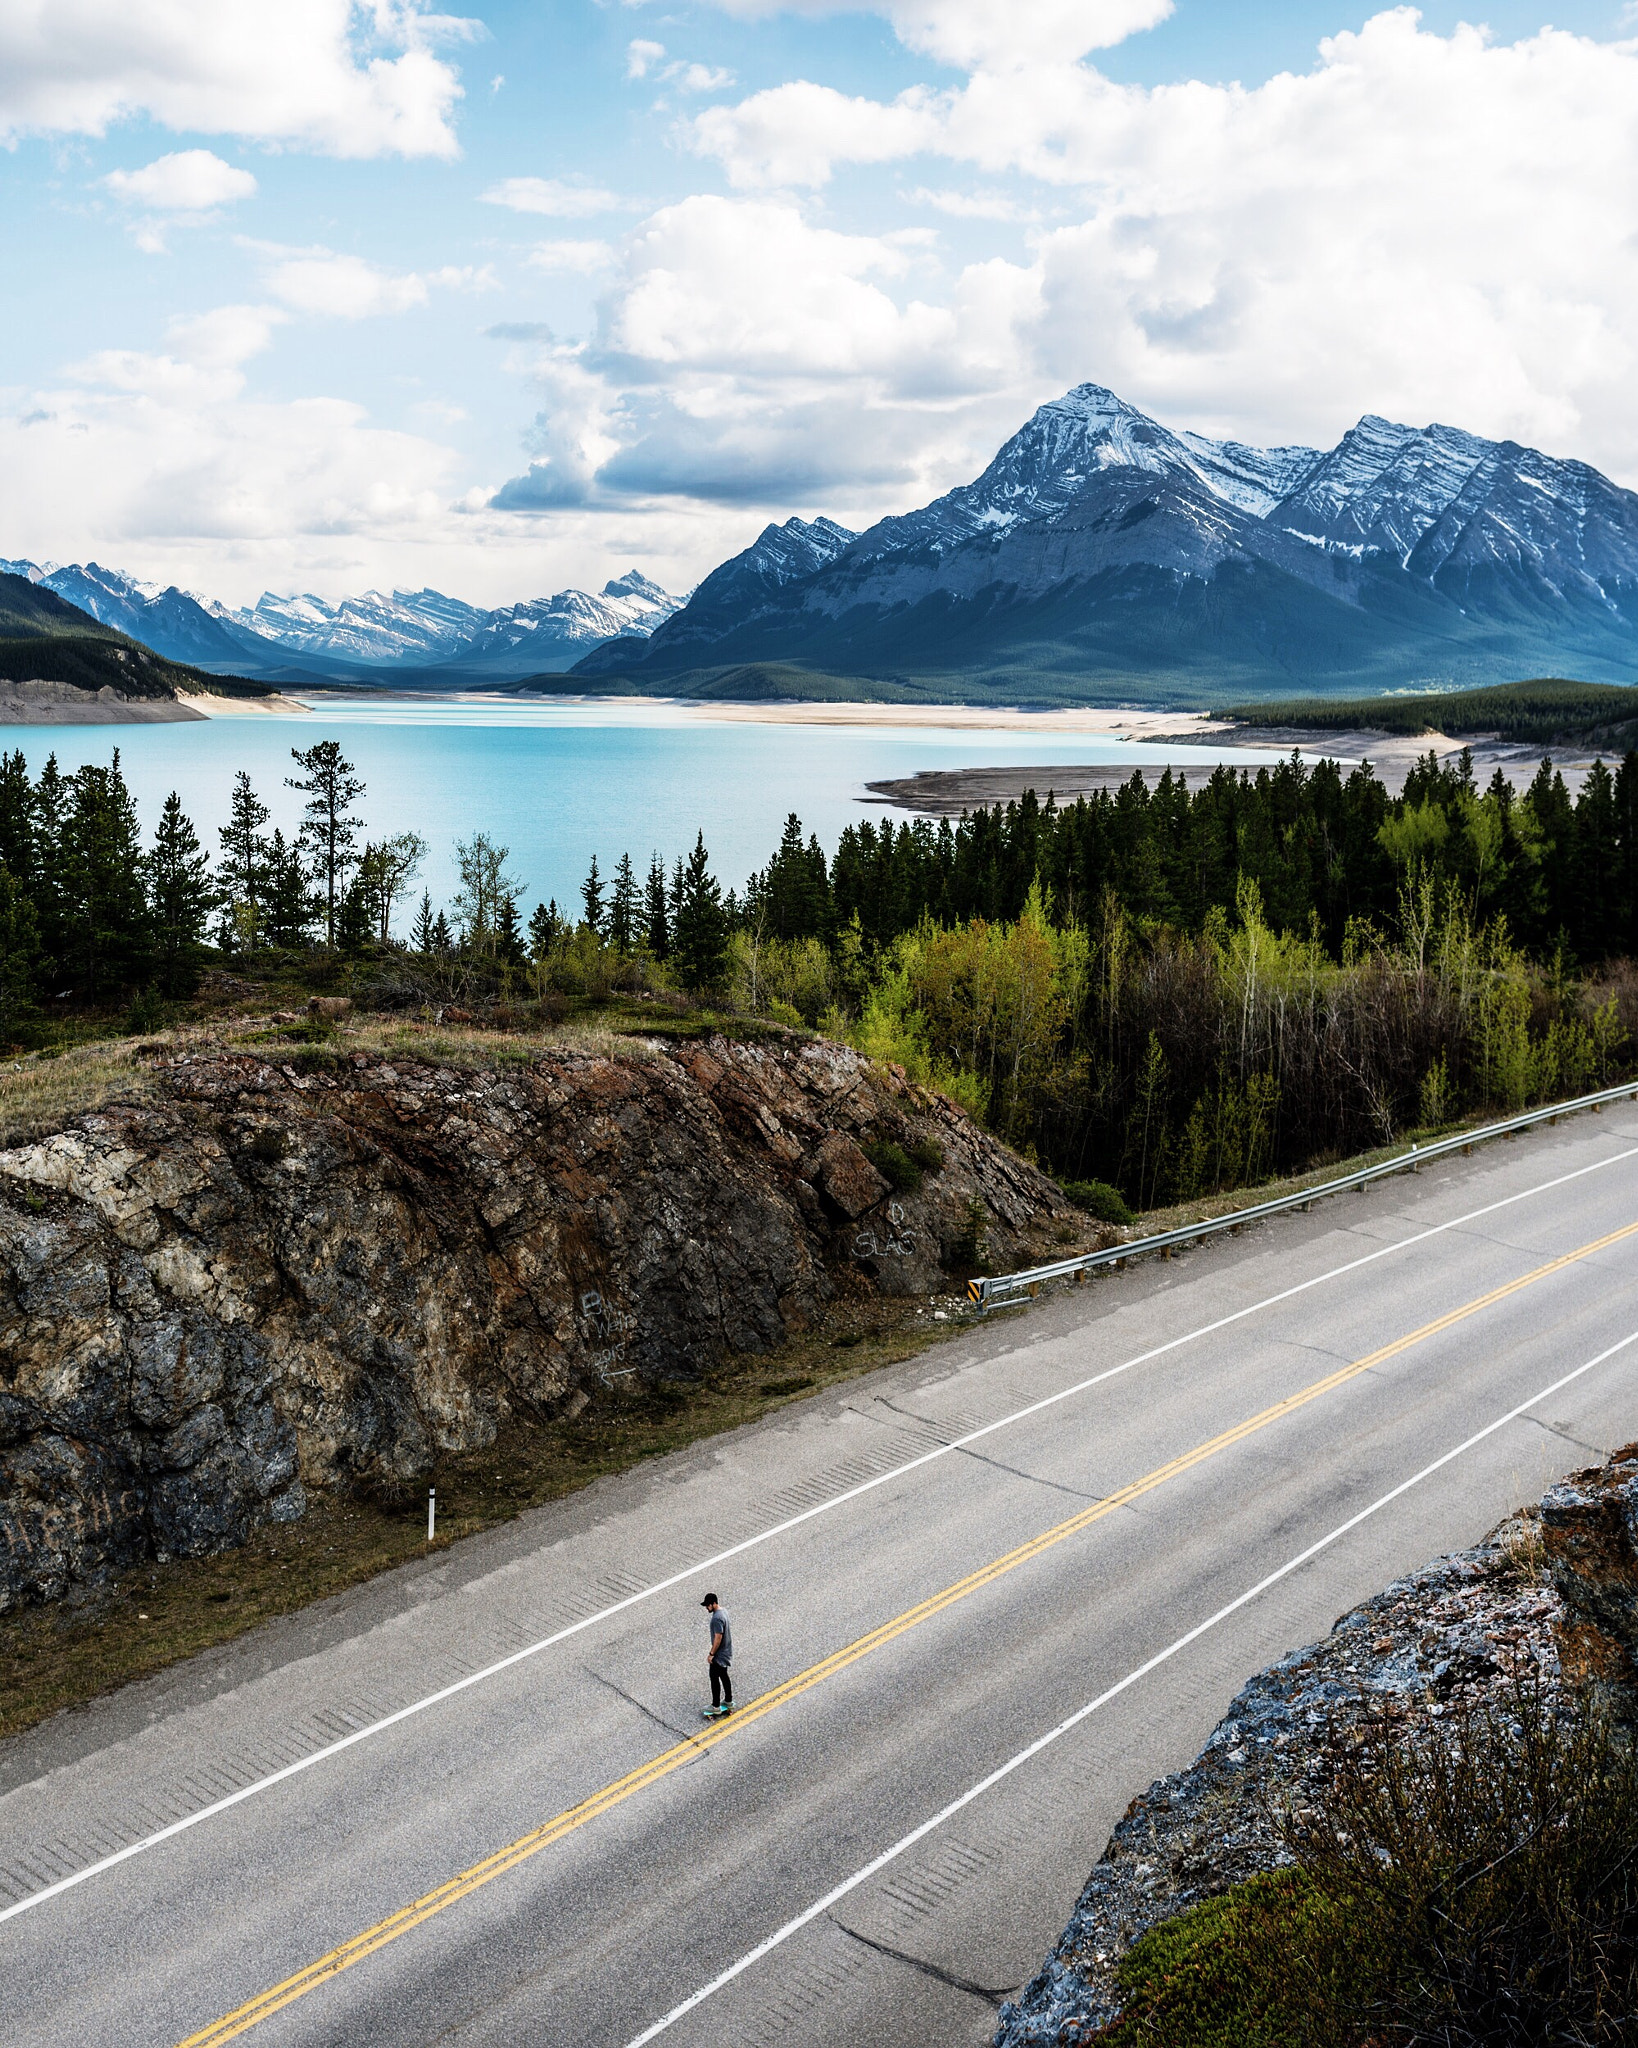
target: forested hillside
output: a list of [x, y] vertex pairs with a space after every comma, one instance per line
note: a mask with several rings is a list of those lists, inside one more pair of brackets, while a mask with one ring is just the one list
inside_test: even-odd
[[180, 1014], [206, 965], [229, 964], [236, 979], [349, 991], [361, 1004], [548, 1029], [578, 1011], [631, 1031], [717, 1023], [820, 1030], [936, 1084], [1070, 1184], [1112, 1183], [1138, 1208], [1236, 1186], [1483, 1112], [1579, 1092], [1629, 1069], [1638, 1047], [1638, 752], [1592, 770], [1577, 800], [1549, 762], [1523, 792], [1427, 755], [1394, 799], [1368, 768], [1220, 769], [1193, 791], [1171, 773], [1058, 808], [1048, 796], [942, 823], [859, 823], [828, 854], [793, 816], [765, 868], [725, 894], [701, 836], [688, 860], [593, 864], [575, 905], [529, 903], [504, 846], [480, 829], [456, 848], [461, 889], [443, 906], [426, 894], [402, 930], [425, 846], [415, 835], [370, 839], [364, 786], [332, 740], [294, 754], [308, 814], [288, 843], [243, 774], [213, 863], [173, 795], [146, 845], [117, 765], [30, 777], [20, 754], [0, 762], [0, 1029], [21, 1049], [129, 1003], [133, 1029]]

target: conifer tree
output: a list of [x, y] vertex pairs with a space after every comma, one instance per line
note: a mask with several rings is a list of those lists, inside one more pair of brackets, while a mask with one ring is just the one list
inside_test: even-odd
[[603, 900], [603, 884], [599, 872], [597, 859], [594, 852], [586, 880], [581, 885], [581, 893], [584, 910], [584, 922], [595, 935], [602, 937], [604, 933], [606, 912]]
[[67, 783], [67, 804], [60, 835], [57, 864], [63, 918], [61, 964], [77, 989], [93, 1002], [106, 1000], [116, 989], [145, 981], [151, 960], [149, 908], [144, 887], [145, 867], [135, 809], [124, 781], [117, 749], [110, 767], [82, 766]]
[[532, 914], [529, 923], [529, 943], [531, 957], [537, 961], [546, 960], [564, 935], [564, 922], [553, 897], [548, 904], [538, 904]]
[[521, 924], [515, 896], [510, 893], [503, 895], [498, 909], [495, 932], [495, 957], [503, 968], [520, 969], [526, 961]]
[[18, 887], [33, 896], [39, 877], [36, 843], [36, 801], [24, 754], [19, 750], [0, 758], [0, 862]]
[[663, 961], [670, 951], [670, 926], [665, 869], [656, 850], [652, 856], [644, 896], [644, 914], [647, 950], [656, 961]]
[[334, 946], [347, 956], [356, 957], [368, 950], [375, 933], [375, 907], [368, 875], [361, 864], [348, 884], [337, 909], [334, 930]]
[[69, 804], [68, 781], [60, 772], [54, 752], [47, 759], [36, 786], [34, 808], [35, 904], [43, 952], [49, 960], [61, 964], [63, 954], [65, 909], [61, 877], [62, 837]]
[[293, 950], [308, 943], [316, 909], [306, 870], [296, 847], [287, 844], [280, 829], [276, 828], [266, 845], [262, 886], [264, 891], [263, 936], [269, 945]]
[[447, 958], [454, 950], [454, 936], [444, 909], [440, 908], [433, 926], [431, 952], [438, 957]]
[[177, 791], [167, 797], [147, 860], [147, 878], [153, 922], [155, 965], [160, 989], [169, 996], [186, 996], [197, 987], [202, 946], [209, 914], [217, 898], [206, 857], [192, 823], [183, 812]]
[[0, 1033], [10, 1034], [33, 1011], [36, 972], [41, 950], [37, 918], [32, 901], [24, 889], [5, 867], [0, 865]]
[[630, 855], [623, 853], [615, 871], [607, 916], [606, 934], [610, 942], [623, 954], [631, 952], [637, 941], [641, 908], [641, 902]]
[[262, 829], [269, 819], [269, 811], [254, 792], [248, 772], [238, 771], [230, 798], [229, 824], [218, 829], [222, 848], [221, 875], [228, 913], [223, 926], [224, 936], [234, 934], [247, 950], [254, 950], [263, 942], [262, 907], [268, 848]]
[[410, 947], [413, 952], [423, 957], [432, 953], [434, 949], [434, 921], [429, 891], [424, 890], [420, 905], [411, 928]]
[[706, 994], [719, 985], [726, 969], [728, 925], [719, 884], [709, 870], [709, 857], [701, 834], [682, 874], [672, 933], [673, 954], [687, 989], [697, 994]]
[[336, 945], [337, 911], [351, 870], [356, 864], [357, 829], [363, 820], [351, 814], [350, 806], [363, 794], [366, 786], [343, 756], [338, 741], [320, 741], [307, 750], [291, 749], [292, 757], [303, 772], [300, 777], [286, 779], [286, 786], [308, 796], [298, 844], [310, 861], [313, 878], [323, 897], [326, 945]]

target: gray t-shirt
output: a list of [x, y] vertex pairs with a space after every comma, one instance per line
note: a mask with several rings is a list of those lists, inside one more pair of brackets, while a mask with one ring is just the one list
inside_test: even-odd
[[[714, 1659], [726, 1667], [732, 1664], [732, 1638], [729, 1617], [720, 1605], [707, 1615], [708, 1628]], [[715, 1640], [720, 1630], [720, 1644]]]

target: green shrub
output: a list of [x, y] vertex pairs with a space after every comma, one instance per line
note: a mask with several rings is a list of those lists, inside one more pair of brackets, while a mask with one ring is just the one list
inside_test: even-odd
[[867, 1141], [862, 1148], [870, 1162], [897, 1193], [913, 1192], [920, 1184], [924, 1170], [904, 1148], [892, 1141]]
[[903, 1149], [914, 1163], [926, 1173], [935, 1174], [941, 1171], [945, 1163], [943, 1148], [936, 1140], [924, 1137], [915, 1137], [907, 1141]]
[[1128, 1225], [1135, 1220], [1134, 1213], [1118, 1189], [1103, 1180], [1064, 1180], [1060, 1184], [1065, 1194], [1074, 1205], [1100, 1221], [1113, 1225]]
[[1587, 1697], [1546, 1713], [1538, 1696], [1521, 1687], [1510, 1699], [1409, 1738], [1402, 1734], [1346, 1755], [1305, 1821], [1287, 1834], [1295, 1866], [1236, 1887], [1149, 1932], [1119, 1965], [1124, 2013], [1104, 2038], [1112, 2048], [1433, 2048], [1562, 2043], [1567, 2048], [1613, 2048], [1630, 2040], [1638, 1999], [1638, 1760], [1631, 1737]]

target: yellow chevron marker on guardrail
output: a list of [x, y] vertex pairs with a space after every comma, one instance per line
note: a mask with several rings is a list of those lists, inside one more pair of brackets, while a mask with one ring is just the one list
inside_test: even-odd
[[345, 1942], [178, 2044], [178, 2048], [212, 2048], [238, 2037], [572, 1833], [932, 1617], [1119, 1510], [1377, 1366], [1548, 1277], [1638, 1233], [1636, 1221], [1542, 1265], [1350, 1363], [1188, 1451], [988, 1563], [778, 1685], [725, 1720], [663, 1752]]

